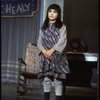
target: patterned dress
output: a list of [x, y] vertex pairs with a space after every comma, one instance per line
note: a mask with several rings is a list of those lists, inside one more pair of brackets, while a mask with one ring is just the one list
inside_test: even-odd
[[[40, 67], [40, 72], [44, 73], [45, 76], [51, 77], [51, 76], [55, 78], [59, 78], [64, 79], [66, 78], [66, 74], [70, 73], [70, 71], [66, 55], [61, 54], [64, 52], [60, 52], [56, 50], [55, 51], [52, 56], [52, 59], [48, 59], [42, 55], [42, 53], [40, 54], [40, 58], [42, 63]], [[41, 38], [41, 42], [45, 50], [47, 50], [51, 48], [57, 43], [60, 38], [60, 34], [62, 34], [58, 31], [60, 30], [53, 25], [55, 24], [50, 24], [48, 28], [47, 29], [42, 31], [43, 33], [42, 37]]]

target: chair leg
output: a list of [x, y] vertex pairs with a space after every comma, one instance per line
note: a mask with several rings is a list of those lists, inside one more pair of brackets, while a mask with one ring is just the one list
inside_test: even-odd
[[17, 87], [16, 92], [21, 95], [24, 95], [27, 91], [28, 90], [26, 82], [26, 78], [24, 76], [24, 79], [21, 79], [20, 76], [17, 83]]

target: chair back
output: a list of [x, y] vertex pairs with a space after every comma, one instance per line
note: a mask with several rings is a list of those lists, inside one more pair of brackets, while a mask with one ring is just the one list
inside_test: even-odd
[[39, 72], [39, 68], [40, 62], [39, 55], [40, 51], [38, 47], [35, 45], [31, 43], [28, 43], [27, 49], [26, 52], [26, 57], [25, 61], [27, 65], [26, 70], [26, 72], [34, 73], [38, 73]]

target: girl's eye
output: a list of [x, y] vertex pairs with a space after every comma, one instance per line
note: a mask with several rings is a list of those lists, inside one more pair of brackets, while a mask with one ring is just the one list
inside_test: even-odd
[[51, 12], [51, 10], [48, 11]]
[[54, 9], [54, 13], [57, 13], [56, 9], [55, 11]]
[[55, 10], [49, 10], [49, 12], [57, 13], [57, 11]]
[[51, 10], [49, 10], [49, 12], [54, 12]]

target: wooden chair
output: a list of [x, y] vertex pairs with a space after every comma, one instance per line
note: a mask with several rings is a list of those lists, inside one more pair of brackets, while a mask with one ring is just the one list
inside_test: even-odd
[[40, 61], [39, 60], [39, 56], [38, 56], [40, 52], [40, 51], [37, 46], [32, 44], [33, 43], [28, 43], [27, 49], [26, 52], [26, 58], [24, 61], [23, 58], [19, 58], [18, 60], [19, 66], [18, 67], [18, 71], [17, 86], [17, 93], [21, 95], [25, 94], [32, 84], [32, 81], [37, 81], [32, 79], [37, 79], [38, 81], [37, 77], [39, 70]]

